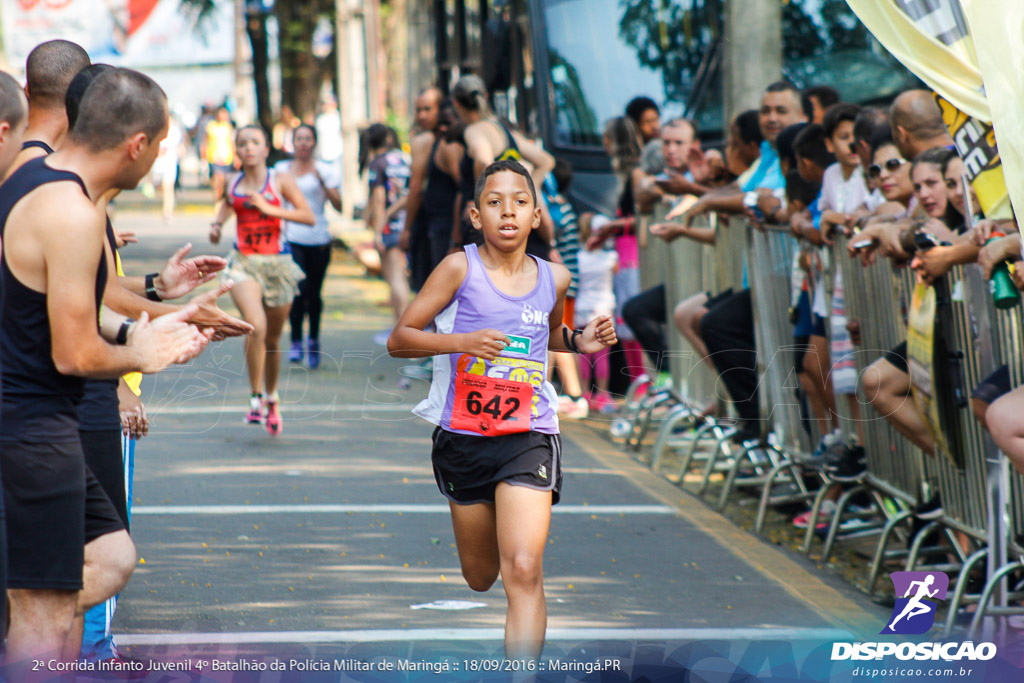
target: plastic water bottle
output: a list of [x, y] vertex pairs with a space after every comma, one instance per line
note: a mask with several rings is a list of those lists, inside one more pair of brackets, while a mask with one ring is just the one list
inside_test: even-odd
[[[1005, 261], [994, 266], [989, 283], [994, 306], [998, 309], [1007, 309], [1016, 306], [1020, 300], [1020, 293], [1016, 287], [1010, 275], [1008, 265]], [[1005, 236], [1001, 233], [994, 232], [986, 244]]]

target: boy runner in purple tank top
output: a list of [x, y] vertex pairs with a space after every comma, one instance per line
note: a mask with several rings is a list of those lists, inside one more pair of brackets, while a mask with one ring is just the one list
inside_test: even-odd
[[[508, 659], [539, 658], [546, 630], [546, 607], [542, 583], [542, 563], [553, 504], [558, 502], [561, 477], [556, 395], [547, 378], [547, 350], [592, 353], [617, 343], [611, 316], [598, 316], [582, 330], [573, 331], [562, 324], [564, 298], [571, 279], [566, 267], [538, 260], [526, 254], [527, 237], [541, 223], [535, 188], [527, 170], [516, 161], [498, 161], [487, 168], [478, 179], [471, 221], [483, 234], [484, 244], [444, 258], [399, 321], [387, 342], [391, 356], [409, 358], [434, 356], [434, 377], [429, 395], [413, 412], [434, 424], [432, 460], [439, 489], [449, 500], [462, 572], [472, 590], [487, 591], [500, 574], [508, 600], [505, 639]], [[423, 331], [433, 322], [437, 332]]]

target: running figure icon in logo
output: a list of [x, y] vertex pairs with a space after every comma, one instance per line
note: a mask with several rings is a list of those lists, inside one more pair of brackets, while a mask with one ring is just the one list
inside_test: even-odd
[[933, 626], [936, 610], [936, 600], [945, 600], [949, 581], [948, 576], [941, 572], [892, 572], [890, 576], [895, 587], [897, 599], [892, 614], [892, 618], [888, 625], [882, 630], [880, 634], [897, 634], [912, 635], [925, 633]]

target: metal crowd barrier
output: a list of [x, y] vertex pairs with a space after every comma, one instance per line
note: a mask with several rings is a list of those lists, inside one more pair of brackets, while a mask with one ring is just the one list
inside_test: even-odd
[[[669, 450], [683, 452], [677, 480], [682, 485], [692, 465], [704, 464], [699, 494], [704, 493], [713, 472], [726, 474], [718, 505], [722, 506], [736, 486], [762, 486], [756, 531], [762, 530], [768, 508], [777, 502], [814, 499], [803, 550], [810, 551], [820, 508], [830, 484], [826, 476], [817, 496], [808, 492], [801, 474], [813, 444], [800, 413], [797, 397], [790, 310], [790, 268], [796, 244], [787, 229], [771, 226], [761, 231], [738, 221], [717, 226], [717, 243], [712, 247], [681, 238], [667, 245], [646, 231], [651, 223], [663, 221], [667, 210], [663, 206], [641, 224], [639, 243], [643, 287], [665, 283], [668, 339], [672, 366], [672, 386], [668, 392], [649, 392], [635, 413], [632, 446], [637, 450], [652, 424], [661, 423], [649, 464], [659, 471]], [[1002, 363], [1010, 366], [1011, 388], [1024, 384], [1024, 333], [1020, 307], [997, 312], [977, 266], [954, 267], [944, 280], [947, 301], [939, 303], [950, 358], [935, 370], [958, 379], [955, 411], [945, 413], [944, 431], [955, 436], [949, 447], [958, 456], [960, 467], [941, 454], [929, 458], [905, 439], [858, 394], [862, 422], [858, 425], [843, 396], [836, 397], [841, 429], [848, 444], [862, 432], [868, 470], [859, 483], [842, 494], [832, 515], [821, 557], [827, 561], [837, 541], [872, 534], [880, 536], [864, 589], [871, 593], [887, 563], [900, 562], [906, 570], [926, 569], [959, 572], [944, 631], [950, 633], [962, 602], [979, 602], [967, 635], [972, 637], [985, 617], [1024, 613], [1024, 607], [1007, 606], [1024, 595], [1006, 586], [1006, 577], [1024, 567], [1024, 477], [1010, 469], [972, 414], [967, 399], [975, 386]], [[722, 385], [674, 327], [673, 307], [695, 293], [740, 289], [744, 261], [752, 294], [764, 442], [740, 452], [728, 445], [729, 422], [700, 418], [698, 410], [719, 398]], [[906, 318], [914, 285], [914, 273], [881, 258], [867, 268], [847, 253], [848, 238], [839, 235], [825, 263], [824, 277], [831, 311], [832, 284], [837, 270], [842, 274], [846, 319], [860, 323], [860, 344], [854, 347], [854, 361], [859, 379], [882, 354], [907, 338]], [[941, 496], [942, 517], [917, 530], [912, 528], [914, 508], [921, 503], [924, 484]], [[864, 493], [874, 504], [856, 532], [842, 532], [842, 522], [856, 516], [848, 510], [854, 496]], [[987, 562], [987, 582], [982, 593], [967, 594], [967, 576]], [[971, 554], [960, 544], [965, 536], [980, 547]], [[774, 492], [780, 482], [786, 483], [782, 496]], [[892, 548], [894, 538], [910, 547]]]

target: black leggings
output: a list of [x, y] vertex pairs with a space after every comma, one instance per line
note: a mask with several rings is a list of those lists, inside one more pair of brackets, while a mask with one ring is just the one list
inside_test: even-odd
[[759, 418], [758, 382], [754, 326], [751, 296], [748, 288], [724, 298], [717, 296], [700, 321], [700, 333], [720, 378], [729, 392], [738, 414], [752, 428]]
[[641, 292], [625, 302], [622, 308], [622, 317], [653, 364], [658, 371], [669, 371], [668, 350], [666, 340], [666, 329], [667, 318], [665, 285], [660, 284]]
[[320, 324], [323, 303], [321, 292], [331, 255], [331, 244], [309, 246], [289, 242], [293, 259], [305, 273], [305, 278], [299, 285], [299, 291], [293, 301], [290, 313], [291, 338], [293, 342], [301, 342], [303, 338], [303, 318], [307, 313], [309, 318], [309, 338], [319, 340]]

